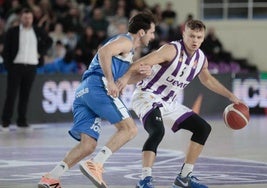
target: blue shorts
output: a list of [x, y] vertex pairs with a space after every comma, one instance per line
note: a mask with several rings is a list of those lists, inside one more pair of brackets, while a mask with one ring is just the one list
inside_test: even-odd
[[101, 121], [106, 120], [113, 124], [117, 123], [131, 116], [127, 108], [122, 101], [118, 98], [113, 98], [107, 95], [107, 91], [102, 80], [101, 76], [95, 75], [90, 75], [89, 77], [82, 81], [80, 85], [77, 89], [75, 93], [75, 98], [73, 104], [73, 112], [74, 124], [69, 133], [73, 138], [79, 141], [81, 140], [81, 133], [86, 134], [97, 140], [101, 132]]

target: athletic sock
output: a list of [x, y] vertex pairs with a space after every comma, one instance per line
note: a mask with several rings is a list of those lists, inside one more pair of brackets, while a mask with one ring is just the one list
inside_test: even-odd
[[185, 177], [190, 173], [192, 173], [194, 166], [193, 164], [184, 163], [181, 169], [181, 173], [180, 171], [181, 177]]
[[93, 161], [97, 163], [104, 164], [107, 159], [112, 155], [112, 152], [108, 147], [104, 146], [97, 154], [93, 159]]
[[64, 173], [65, 172], [69, 169], [68, 165], [63, 161], [62, 161], [57, 165], [56, 166], [51, 172], [50, 170], [49, 174], [50, 176], [55, 179], [59, 179]]
[[146, 178], [144, 177], [151, 176], [152, 176], [152, 168], [148, 167], [143, 167], [142, 169], [142, 173], [141, 178], [142, 180]]

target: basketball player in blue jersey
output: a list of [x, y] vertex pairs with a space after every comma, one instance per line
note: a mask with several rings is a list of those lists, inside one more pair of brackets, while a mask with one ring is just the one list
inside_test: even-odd
[[[155, 25], [155, 20], [152, 14], [148, 13], [139, 13], [129, 20], [128, 33], [115, 36], [106, 42], [98, 51], [94, 57], [87, 71], [83, 74], [81, 83], [77, 89], [75, 95], [75, 99], [73, 103], [73, 108], [74, 124], [68, 133], [79, 142], [75, 147], [70, 150], [62, 161], [51, 171], [43, 176], [38, 185], [39, 188], [48, 188], [52, 187], [60, 188], [60, 177], [70, 168], [79, 162], [79, 166], [82, 173], [90, 179], [94, 183], [96, 187], [106, 188], [107, 186], [102, 177], [103, 165], [110, 156], [121, 147], [136, 136], [137, 132], [137, 128], [133, 120], [130, 115], [128, 110], [119, 97], [120, 91], [115, 84], [116, 80], [124, 75], [130, 66], [136, 48], [144, 45], [147, 46], [150, 41], [154, 39]], [[80, 162], [80, 161], [94, 152], [97, 145], [97, 141], [101, 133], [101, 119], [107, 120], [114, 125], [118, 129], [106, 144], [95, 157], [89, 160]], [[128, 83], [139, 81], [152, 71], [150, 66], [140, 66], [139, 72]]]
[[165, 131], [164, 125], [170, 125], [173, 132], [183, 129], [193, 132], [183, 165], [180, 172], [174, 181], [173, 188], [206, 188], [207, 186], [200, 183], [192, 174], [195, 163], [198, 158], [211, 131], [211, 126], [191, 109], [175, 101], [176, 97], [197, 75], [203, 85], [214, 92], [219, 94], [229, 99], [232, 103], [237, 103], [241, 102], [238, 98], [214, 78], [209, 72], [207, 58], [199, 48], [204, 39], [206, 27], [201, 21], [195, 20], [187, 21], [183, 34], [183, 40], [179, 41], [174, 41], [164, 45], [155, 51], [138, 60], [133, 65], [129, 70], [117, 83], [120, 89], [124, 87], [130, 77], [132, 72], [135, 72], [140, 64], [153, 66], [151, 75], [138, 83], [132, 101], [133, 109], [139, 117], [149, 135], [143, 147], [142, 160], [142, 176], [136, 187], [139, 188], [153, 188], [152, 175], [152, 167], [157, 153], [157, 149], [164, 135]]

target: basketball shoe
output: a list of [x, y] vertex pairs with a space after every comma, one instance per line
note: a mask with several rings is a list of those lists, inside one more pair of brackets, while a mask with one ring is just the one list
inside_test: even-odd
[[207, 186], [199, 183], [197, 178], [193, 176], [189, 176], [191, 175], [189, 174], [185, 177], [181, 177], [180, 173], [176, 178], [173, 184], [173, 187], [171, 188], [208, 188]]
[[107, 186], [103, 180], [102, 176], [103, 170], [103, 168], [101, 164], [95, 163], [91, 160], [87, 160], [87, 161], [80, 162], [79, 166], [82, 173], [91, 180], [94, 185], [98, 188], [107, 188]]
[[48, 175], [49, 174], [47, 174], [43, 176], [38, 184], [38, 188], [61, 188], [60, 180], [58, 179], [49, 178]]
[[137, 185], [136, 184], [136, 188], [154, 188], [153, 184], [152, 181], [153, 183], [153, 178], [151, 176], [147, 176], [146, 178], [145, 176], [145, 179], [139, 181]]

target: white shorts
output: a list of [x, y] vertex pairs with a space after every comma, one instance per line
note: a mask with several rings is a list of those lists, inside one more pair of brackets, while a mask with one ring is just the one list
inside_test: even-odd
[[179, 130], [179, 124], [182, 122], [194, 113], [192, 110], [185, 106], [177, 102], [168, 102], [164, 101], [158, 96], [150, 92], [142, 91], [141, 90], [137, 88], [134, 93], [133, 95], [132, 102], [132, 107], [136, 114], [144, 124], [145, 121], [148, 114], [154, 109], [158, 107], [160, 109], [164, 125], [170, 126], [172, 128], [173, 132], [175, 132]]

